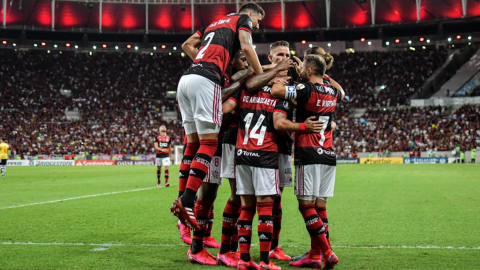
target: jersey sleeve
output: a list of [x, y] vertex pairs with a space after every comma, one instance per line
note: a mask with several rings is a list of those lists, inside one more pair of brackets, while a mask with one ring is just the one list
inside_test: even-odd
[[237, 23], [237, 29], [240, 30], [244, 30], [252, 34], [253, 23], [251, 19], [248, 15], [244, 14], [242, 14], [239, 19]]
[[240, 99], [242, 90], [240, 89], [238, 90], [231, 96], [230, 96], [229, 100], [230, 99], [236, 102], [238, 106]]
[[196, 33], [200, 35], [201, 37], [202, 38], [203, 38], [205, 31], [207, 27], [203, 27], [199, 29], [199, 31], [198, 29]]
[[284, 115], [288, 115], [291, 112], [292, 108], [292, 106], [289, 100], [283, 99], [279, 99], [281, 100], [278, 100], [275, 106], [274, 111], [275, 112], [280, 112], [286, 114]]
[[152, 139], [153, 143], [158, 143], [157, 137], [153, 137], [153, 141]]
[[306, 104], [308, 101], [310, 97], [312, 90], [313, 85], [312, 85], [309, 83], [300, 83], [295, 85], [296, 89], [297, 97], [296, 99], [298, 103], [302, 104]]
[[341, 91], [336, 88], [332, 86], [329, 86], [333, 88], [336, 93], [336, 99], [337, 103], [341, 102], [342, 100], [342, 95]]

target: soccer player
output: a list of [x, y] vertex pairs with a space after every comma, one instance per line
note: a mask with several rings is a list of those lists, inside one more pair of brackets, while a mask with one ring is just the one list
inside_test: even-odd
[[310, 133], [298, 132], [295, 141], [295, 192], [299, 205], [299, 209], [304, 219], [311, 238], [311, 250], [306, 257], [298, 261], [289, 263], [292, 266], [318, 268], [322, 265], [321, 253], [324, 257], [323, 268], [332, 268], [338, 263], [338, 259], [331, 249], [326, 238], [324, 225], [316, 210], [316, 207], [324, 207], [328, 197], [332, 197], [334, 188], [336, 167], [336, 156], [334, 151], [331, 125], [332, 117], [338, 103], [345, 97], [344, 90], [322, 84], [327, 65], [324, 58], [318, 55], [307, 55], [304, 59], [300, 75], [303, 82], [293, 86], [286, 86], [281, 83], [274, 83], [272, 90], [272, 95], [278, 98], [295, 99], [297, 103], [297, 120], [301, 121], [310, 117], [314, 116], [323, 121], [323, 127], [320, 133]]
[[[252, 69], [257, 74], [263, 73], [262, 69], [252, 43], [251, 31], [258, 28], [259, 24], [266, 14], [258, 4], [250, 2], [242, 5], [238, 14], [232, 14], [213, 22], [209, 26], [194, 34], [181, 46], [191, 58], [195, 58], [194, 62], [180, 80], [178, 87], [178, 99], [182, 114], [182, 120], [188, 140], [187, 147], [185, 154], [194, 156], [188, 171], [187, 185], [184, 194], [173, 202], [171, 210], [179, 219], [185, 225], [194, 229], [201, 230], [193, 211], [195, 196], [208, 172], [211, 160], [218, 146], [217, 138], [222, 118], [221, 83], [222, 77], [235, 52], [235, 48], [240, 47]], [[201, 38], [201, 44], [199, 50], [190, 44], [197, 44]]]
[[[273, 229], [273, 219], [272, 212], [275, 196], [279, 193], [278, 180], [278, 155], [275, 131], [273, 127], [273, 112], [277, 100], [271, 96], [269, 87], [265, 87], [255, 93], [251, 93], [245, 90], [238, 91], [223, 104], [223, 113], [229, 113], [238, 108], [239, 116], [235, 166], [237, 187], [237, 193], [241, 198], [241, 212], [238, 221], [238, 230], [240, 249], [240, 258], [236, 269], [258, 269], [259, 267], [266, 269], [282, 269], [269, 260], [269, 254]], [[250, 249], [252, 230], [252, 222], [257, 209], [259, 217], [258, 224], [258, 233], [260, 241], [260, 267], [250, 258]], [[287, 70], [293, 62], [284, 61], [268, 72], [274, 76], [280, 71]]]
[[8, 157], [8, 149], [11, 147], [4, 141], [6, 140], [2, 138], [1, 140], [0, 138], [0, 169], [2, 177], [4, 178], [6, 173], [6, 168]]
[[154, 139], [154, 145], [156, 152], [157, 179], [157, 186], [161, 188], [161, 172], [162, 166], [164, 167], [165, 187], [169, 187], [171, 185], [168, 183], [169, 177], [169, 166], [171, 162], [171, 139], [166, 133], [167, 130], [165, 125], [161, 125], [159, 129], [160, 134], [157, 135]]
[[[222, 181], [220, 174], [221, 159], [222, 153], [222, 148], [218, 147], [214, 155], [210, 164], [209, 172], [203, 180], [202, 186], [200, 187], [195, 205], [195, 216], [201, 228], [200, 230], [194, 230], [191, 248], [187, 254], [190, 262], [211, 265], [215, 265], [219, 262], [228, 266], [236, 265], [237, 262], [230, 253], [225, 254], [221, 254], [217, 257], [218, 261], [204, 248], [204, 245], [208, 247], [219, 248], [221, 245], [211, 236], [211, 232], [213, 224], [213, 205], [216, 198], [218, 188]], [[222, 101], [231, 96], [234, 92], [240, 88], [241, 84], [246, 77], [252, 74], [248, 72], [248, 63], [242, 51], [238, 51], [233, 58], [224, 75], [224, 87], [222, 90]], [[221, 141], [225, 132], [229, 125], [228, 119], [223, 119], [219, 134], [218, 140]], [[233, 83], [232, 78], [238, 81]]]

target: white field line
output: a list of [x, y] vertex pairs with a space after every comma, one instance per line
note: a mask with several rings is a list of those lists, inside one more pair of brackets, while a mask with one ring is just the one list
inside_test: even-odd
[[[140, 243], [136, 244], [122, 243], [73, 243], [51, 242], [0, 242], [0, 245], [28, 245], [51, 246], [92, 246], [105, 248], [114, 247], [181, 247], [189, 247], [185, 244], [152, 244]], [[458, 247], [450, 246], [436, 246], [432, 245], [422, 246], [409, 246], [405, 245], [397, 246], [389, 246], [385, 245], [373, 246], [340, 245], [333, 245], [334, 248], [340, 248], [363, 249], [437, 249], [460, 250], [480, 250], [480, 246], [478, 247], [470, 247], [462, 246]], [[307, 245], [281, 245], [287, 247], [310, 247]], [[252, 244], [252, 246], [258, 246], [258, 244]]]
[[98, 194], [87, 195], [75, 197], [61, 199], [49, 201], [39, 202], [26, 204], [16, 205], [12, 206], [0, 207], [0, 210], [17, 208], [29, 206], [39, 205], [52, 203], [61, 202], [79, 199], [96, 197], [109, 195], [126, 193], [147, 190], [156, 188], [158, 187], [150, 187], [146, 188], [143, 188], [130, 190], [120, 191], [110, 192]]

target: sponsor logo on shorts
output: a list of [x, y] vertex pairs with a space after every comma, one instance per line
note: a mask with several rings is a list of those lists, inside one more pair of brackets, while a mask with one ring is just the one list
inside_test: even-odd
[[332, 150], [328, 150], [321, 148], [317, 148], [317, 153], [320, 155], [324, 154], [327, 155], [334, 156], [336, 155], [334, 151]]
[[237, 152], [237, 156], [243, 156], [241, 155], [248, 157], [260, 157], [259, 153], [249, 152], [242, 149], [238, 149]]

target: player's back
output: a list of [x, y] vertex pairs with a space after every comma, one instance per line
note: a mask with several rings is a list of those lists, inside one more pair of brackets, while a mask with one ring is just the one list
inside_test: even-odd
[[315, 116], [324, 123], [321, 133], [314, 133], [298, 132], [295, 142], [295, 164], [326, 164], [333, 165], [336, 163], [335, 154], [333, 147], [333, 140], [331, 124], [338, 103], [341, 99], [341, 92], [333, 87], [325, 84], [302, 83], [297, 85], [297, 101], [296, 122], [303, 122], [311, 116]]
[[239, 112], [238, 133], [236, 147], [236, 164], [267, 168], [278, 168], [278, 154], [276, 140], [276, 132], [273, 125], [273, 111], [278, 100], [271, 95], [271, 90], [268, 86], [254, 93], [243, 90], [238, 100], [239, 106]]
[[220, 85], [222, 76], [225, 72], [229, 64], [231, 59], [240, 48], [240, 44], [238, 34], [241, 29], [251, 33], [252, 29], [252, 22], [249, 16], [245, 14], [230, 14], [222, 18], [213, 22], [208, 26], [201, 29], [196, 33], [202, 35], [202, 41], [197, 55], [193, 63], [185, 74], [197, 74], [205, 77], [215, 82]]

